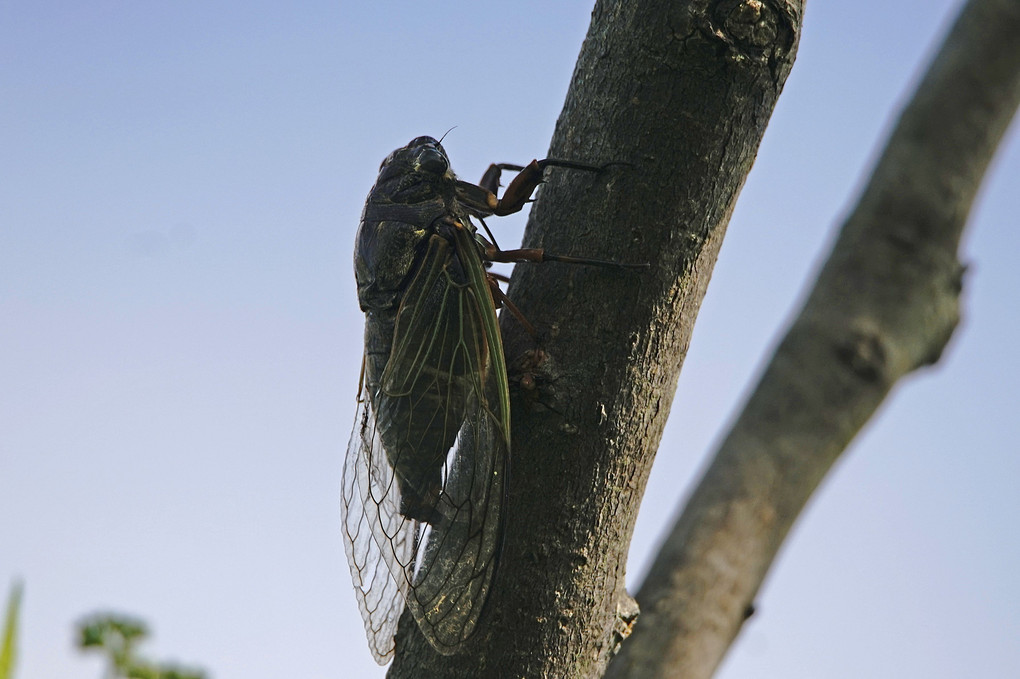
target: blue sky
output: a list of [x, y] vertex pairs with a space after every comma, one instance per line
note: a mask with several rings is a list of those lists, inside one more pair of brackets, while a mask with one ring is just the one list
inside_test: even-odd
[[[448, 3], [133, 3], [112, 1], [0, 4], [0, 586], [19, 576], [25, 583], [20, 679], [99, 675], [99, 661], [81, 658], [71, 648], [72, 623], [85, 613], [108, 608], [144, 616], [155, 630], [150, 655], [198, 664], [218, 678], [382, 676], [365, 643], [342, 548], [338, 512], [339, 475], [355, 404], [363, 325], [352, 285], [352, 243], [362, 204], [383, 156], [416, 135], [451, 132], [444, 143], [460, 176], [476, 179], [491, 161], [521, 162], [544, 155], [593, 6], [590, 2]], [[795, 529], [720, 677], [1015, 676], [1020, 674], [1019, 494], [1020, 365], [1017, 361], [1020, 144], [1012, 133], [1001, 150], [976, 207], [966, 241], [965, 318], [940, 366], [906, 379], [842, 460]], [[628, 570], [635, 584], [674, 509], [775, 341], [863, 178], [897, 106], [958, 4], [954, 1], [809, 3], [799, 56], [738, 205], [705, 302], [637, 528]], [[521, 237], [523, 218], [493, 222], [505, 247]]]

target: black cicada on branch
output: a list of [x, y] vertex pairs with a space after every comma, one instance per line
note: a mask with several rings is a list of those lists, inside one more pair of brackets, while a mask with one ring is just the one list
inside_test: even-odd
[[[496, 312], [498, 305], [513, 309], [486, 268], [486, 262], [559, 261], [612, 266], [606, 262], [549, 255], [538, 249], [501, 251], [479, 234], [471, 219], [520, 212], [542, 180], [545, 167], [556, 166], [596, 171], [600, 168], [563, 160], [532, 161], [528, 166], [492, 165], [479, 186], [458, 180], [439, 141], [424, 135], [390, 154], [383, 162], [362, 214], [355, 250], [355, 268], [360, 306], [366, 315], [365, 348], [358, 412], [343, 471], [342, 508], [345, 546], [371, 649], [377, 661], [384, 665], [393, 655], [396, 625], [405, 604], [428, 640], [442, 654], [454, 653], [473, 633], [491, 587], [501, 548], [509, 467], [510, 414], [507, 373]], [[501, 170], [519, 170], [501, 198], [496, 198]]]

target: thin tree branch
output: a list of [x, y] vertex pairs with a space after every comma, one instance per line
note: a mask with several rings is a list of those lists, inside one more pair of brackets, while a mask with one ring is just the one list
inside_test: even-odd
[[963, 269], [956, 256], [962, 230], [984, 173], [1020, 101], [1020, 4], [1014, 0], [971, 0], [963, 10], [899, 120], [859, 202], [845, 223], [810, 295], [671, 532], [637, 595], [643, 612], [633, 636], [606, 675], [615, 678], [678, 677], [704, 679], [712, 675], [740, 629], [761, 584], [788, 531], [825, 474], [903, 375], [937, 361], [958, 323]]

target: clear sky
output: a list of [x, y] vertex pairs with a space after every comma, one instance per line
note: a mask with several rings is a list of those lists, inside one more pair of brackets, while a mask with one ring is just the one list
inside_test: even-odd
[[[458, 174], [476, 179], [491, 161], [521, 162], [544, 155], [590, 17], [590, 1], [493, 3], [40, 2], [0, 3], [0, 588], [17, 576], [26, 582], [19, 679], [100, 676], [99, 663], [72, 651], [72, 623], [82, 615], [105, 608], [143, 616], [154, 629], [151, 655], [200, 665], [218, 679], [382, 677], [367, 648], [342, 548], [338, 511], [339, 474], [354, 413], [363, 328], [352, 281], [352, 243], [362, 204], [383, 156], [419, 134], [442, 135]], [[966, 242], [966, 316], [940, 366], [906, 380], [842, 461], [797, 525], [721, 678], [1020, 677], [1020, 502], [1018, 316], [1020, 305], [1020, 142], [1014, 132], [1001, 150], [974, 212]], [[810, 2], [797, 61], [734, 216], [702, 313], [642, 511], [628, 570], [636, 584], [661, 532], [776, 338], [858, 188], [893, 113], [959, 3], [942, 0]], [[520, 238], [522, 219], [493, 222], [505, 246]]]

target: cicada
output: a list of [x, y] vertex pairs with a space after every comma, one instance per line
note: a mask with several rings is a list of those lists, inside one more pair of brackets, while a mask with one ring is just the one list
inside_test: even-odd
[[[396, 624], [405, 605], [432, 646], [445, 655], [456, 652], [475, 630], [493, 581], [501, 550], [510, 459], [510, 412], [507, 374], [496, 309], [507, 302], [486, 267], [488, 261], [570, 261], [599, 264], [603, 262], [547, 255], [540, 250], [500, 251], [480, 234], [471, 219], [520, 211], [541, 181], [546, 166], [562, 166], [596, 171], [600, 168], [559, 160], [532, 161], [528, 166], [492, 165], [479, 186], [457, 179], [440, 141], [423, 135], [386, 157], [363, 210], [355, 247], [355, 269], [360, 306], [366, 315], [364, 356], [357, 417], [343, 468], [342, 505], [345, 547], [371, 649], [377, 661], [384, 665], [393, 655]], [[496, 198], [501, 170], [520, 170], [501, 198]]]

